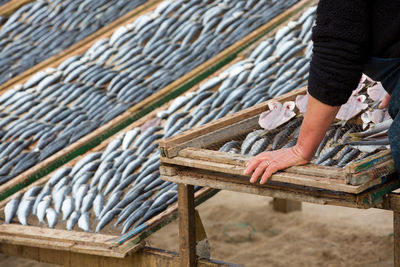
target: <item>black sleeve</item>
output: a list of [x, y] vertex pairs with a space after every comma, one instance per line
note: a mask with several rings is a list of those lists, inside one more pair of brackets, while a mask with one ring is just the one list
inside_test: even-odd
[[318, 6], [317, 11], [316, 24], [313, 29], [312, 39], [314, 43], [312, 60], [311, 61], [308, 85], [308, 91], [313, 97], [326, 104], [333, 106], [337, 106], [345, 103], [351, 94], [352, 90], [356, 88], [361, 77], [364, 63], [366, 59], [368, 51], [370, 0], [320, 0]]

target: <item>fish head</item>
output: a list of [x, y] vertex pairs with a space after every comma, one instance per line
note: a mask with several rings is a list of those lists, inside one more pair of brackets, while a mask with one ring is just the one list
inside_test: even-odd
[[52, 74], [57, 72], [57, 69], [53, 68], [47, 68], [43, 71], [48, 74]]
[[19, 91], [23, 89], [23, 85], [22, 84], [18, 84], [14, 86], [13, 89], [14, 90], [15, 90]]

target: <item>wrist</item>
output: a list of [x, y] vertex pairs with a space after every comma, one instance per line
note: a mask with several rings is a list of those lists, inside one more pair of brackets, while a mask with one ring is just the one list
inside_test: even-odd
[[313, 157], [315, 152], [308, 151], [300, 144], [302, 143], [297, 143], [296, 145], [292, 147], [292, 150], [295, 155], [299, 158], [303, 160], [305, 162], [310, 162]]

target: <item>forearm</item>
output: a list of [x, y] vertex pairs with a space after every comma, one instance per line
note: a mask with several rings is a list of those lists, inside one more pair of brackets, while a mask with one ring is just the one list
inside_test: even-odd
[[324, 137], [328, 128], [329, 128], [335, 118], [336, 115], [339, 110], [340, 106], [330, 106], [323, 103], [319, 101], [310, 95], [309, 94], [307, 109], [301, 128], [299, 136], [297, 143], [296, 148], [301, 155], [304, 159], [311, 160], [315, 153], [320, 143]]

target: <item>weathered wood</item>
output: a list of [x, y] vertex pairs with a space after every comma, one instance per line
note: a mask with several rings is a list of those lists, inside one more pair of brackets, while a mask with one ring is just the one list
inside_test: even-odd
[[273, 210], [279, 212], [285, 213], [289, 213], [295, 211], [301, 211], [302, 209], [302, 202], [284, 199], [278, 198], [274, 198], [273, 201]]
[[197, 209], [195, 209], [195, 227], [196, 247], [196, 255], [197, 255], [201, 258], [210, 258], [210, 248], [209, 243], [206, 232], [199, 213]]
[[348, 165], [345, 168], [346, 173], [357, 173], [366, 169], [368, 169], [382, 163], [383, 162], [392, 159], [391, 153], [390, 149], [387, 149], [376, 154], [368, 157], [364, 159]]
[[21, 7], [26, 4], [35, 1], [33, 0], [13, 0], [0, 6], [0, 16], [8, 16], [12, 15], [15, 11]]
[[[341, 198], [339, 198], [334, 195], [330, 196], [326, 195], [322, 196], [316, 192], [299, 191], [299, 190], [284, 188], [277, 188], [273, 186], [264, 188], [259, 186], [245, 185], [232, 182], [206, 179], [208, 186], [216, 189], [233, 191], [272, 197], [277, 198], [283, 198], [296, 201], [307, 202], [324, 205], [335, 205], [347, 207], [355, 207], [355, 196], [349, 194]], [[167, 176], [163, 175], [162, 179], [178, 183], [185, 183], [200, 186], [204, 185], [205, 178], [196, 176], [189, 174], [181, 174], [178, 176]]]
[[[258, 115], [264, 111], [268, 110], [268, 103], [271, 101], [266, 101], [255, 106], [238, 112], [234, 114], [206, 124], [173, 137], [160, 141], [160, 150], [163, 156], [172, 158], [177, 155], [179, 151], [187, 147], [191, 147], [208, 146], [214, 143], [218, 143], [214, 140], [220, 142], [229, 138], [226, 134], [221, 138], [220, 135], [230, 131], [230, 137], [236, 135], [240, 135], [243, 131], [247, 129], [247, 132], [258, 125]], [[294, 100], [297, 95], [306, 93], [306, 88], [302, 88], [277, 97], [273, 100], [281, 102]]]
[[[103, 266], [111, 267], [124, 266], [153, 266], [174, 267], [179, 265], [180, 257], [175, 253], [163, 250], [147, 247], [140, 250], [135, 253], [128, 255], [124, 258], [113, 258], [109, 257], [84, 254], [66, 251], [58, 251], [53, 249], [39, 248], [33, 248], [26, 245], [15, 245], [4, 243], [0, 243], [0, 252], [6, 255], [22, 257], [32, 259], [41, 262], [73, 267], [78, 266], [92, 267]], [[197, 267], [207, 267], [232, 266], [230, 264], [218, 261], [205, 259], [199, 259], [197, 263]]]
[[[395, 166], [389, 150], [384, 154], [378, 155], [374, 155], [374, 158], [370, 160], [368, 159], [364, 160], [362, 163], [351, 166], [346, 172], [345, 180], [347, 184], [357, 185], [365, 183], [372, 180], [376, 177], [380, 177], [396, 172]], [[385, 154], [389, 152], [389, 155]], [[355, 171], [352, 173], [351, 171]]]
[[[371, 187], [382, 183], [384, 178], [378, 178], [361, 185], [355, 186], [346, 184], [344, 180], [325, 178], [327, 177], [318, 177], [300, 174], [301, 173], [293, 173], [282, 171], [272, 174], [271, 181], [311, 187], [325, 189], [335, 191], [358, 194], [359, 193], [366, 190]], [[232, 165], [234, 164], [219, 163], [209, 160], [198, 160], [179, 156], [171, 159], [165, 157], [161, 157], [161, 162], [164, 163], [178, 165], [196, 169], [200, 169], [212, 171], [220, 173], [236, 175], [241, 176], [241, 180], [248, 181], [249, 177], [243, 175], [246, 166]], [[162, 173], [167, 173], [163, 169]], [[160, 169], [165, 168], [162, 165]]]
[[192, 267], [196, 266], [196, 235], [194, 207], [194, 187], [191, 185], [180, 184], [178, 186], [178, 199], [179, 235], [180, 257], [181, 257], [180, 266], [183, 267], [189, 266]]
[[393, 221], [394, 239], [394, 266], [400, 266], [400, 212], [398, 211], [394, 211], [393, 214]]
[[[216, 151], [211, 151], [206, 149], [202, 149], [193, 147], [188, 147], [179, 151], [178, 154], [179, 156], [187, 158], [223, 163], [245, 167], [251, 156], [249, 155], [235, 154]], [[331, 178], [344, 179], [345, 175], [344, 170], [333, 167], [328, 167], [311, 164], [308, 164], [303, 166], [294, 166], [289, 168], [285, 170], [285, 172], [296, 173], [306, 175], [324, 177]]]

